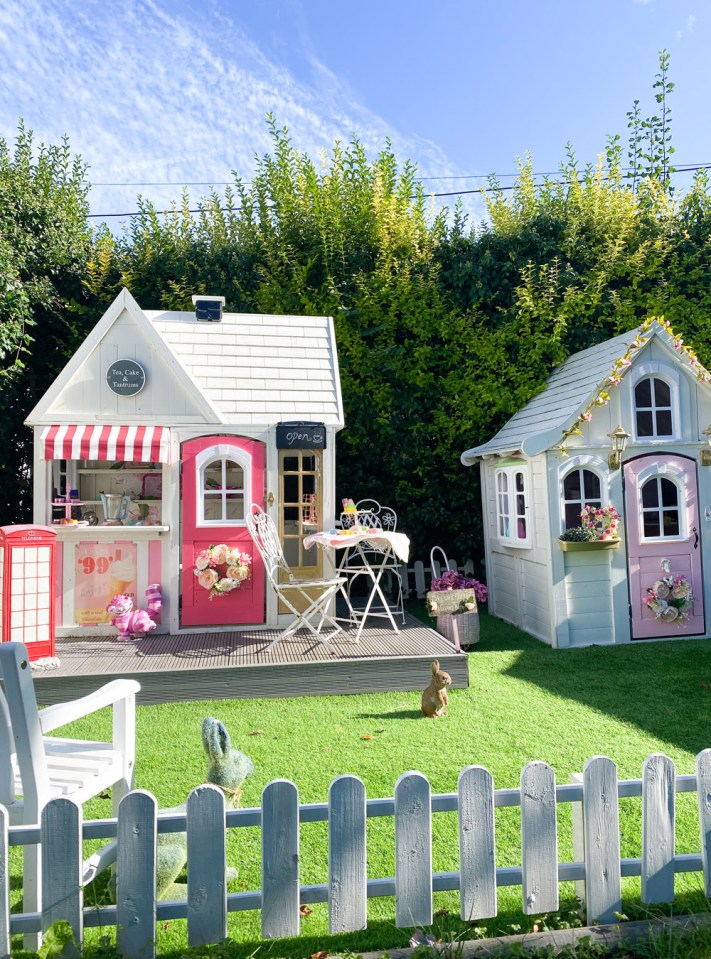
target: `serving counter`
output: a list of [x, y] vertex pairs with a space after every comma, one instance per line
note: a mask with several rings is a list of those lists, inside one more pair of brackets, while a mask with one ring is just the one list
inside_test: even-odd
[[[53, 527], [57, 532], [56, 583], [56, 631], [58, 636], [78, 635], [116, 635], [105, 607], [116, 593], [127, 593], [133, 598], [135, 608], [146, 608], [145, 592], [149, 584], [162, 582], [163, 548], [171, 530], [168, 526], [100, 525], [89, 526], [57, 524]], [[159, 626], [157, 632], [165, 632], [168, 628]]]

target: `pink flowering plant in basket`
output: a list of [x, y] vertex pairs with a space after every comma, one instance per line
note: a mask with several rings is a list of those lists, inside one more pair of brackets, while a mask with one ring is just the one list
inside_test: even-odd
[[252, 558], [250, 554], [224, 544], [217, 544], [201, 551], [196, 557], [193, 572], [202, 588], [209, 591], [211, 600], [216, 596], [226, 595], [238, 587], [251, 576]]
[[[468, 578], [455, 570], [447, 570], [438, 577], [434, 578], [431, 583], [431, 592], [467, 591], [470, 597], [465, 596], [460, 603], [459, 611], [464, 612], [476, 609], [476, 601], [485, 602], [488, 596], [488, 589], [484, 584], [473, 578]], [[430, 614], [434, 615], [438, 611], [439, 603], [430, 593], [428, 597], [428, 607]]]
[[592, 531], [594, 539], [603, 540], [617, 537], [620, 518], [619, 514], [612, 504], [598, 507], [587, 504], [581, 512], [581, 526]]

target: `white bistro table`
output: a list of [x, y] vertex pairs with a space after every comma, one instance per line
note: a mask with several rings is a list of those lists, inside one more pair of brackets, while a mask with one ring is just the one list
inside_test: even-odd
[[[395, 632], [399, 631], [388, 602], [382, 590], [381, 580], [389, 559], [392, 554], [406, 564], [409, 556], [409, 538], [402, 533], [370, 528], [367, 532], [353, 533], [339, 533], [332, 531], [323, 531], [308, 535], [303, 542], [304, 548], [308, 549], [315, 545], [325, 550], [342, 551], [337, 563], [337, 575], [348, 575], [347, 561], [353, 550], [357, 552], [362, 563], [359, 572], [367, 575], [370, 580], [370, 588], [364, 609], [354, 609], [348, 591], [341, 586], [341, 592], [347, 603], [350, 615], [350, 621], [358, 624], [355, 641], [358, 642], [368, 615], [379, 615], [388, 617]], [[376, 598], [382, 603], [383, 612], [371, 613], [371, 609]]]

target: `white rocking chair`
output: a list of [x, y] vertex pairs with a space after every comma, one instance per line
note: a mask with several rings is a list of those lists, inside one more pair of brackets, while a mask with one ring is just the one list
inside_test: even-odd
[[[135, 758], [135, 695], [140, 689], [139, 683], [125, 678], [109, 682], [96, 691], [77, 700], [38, 709], [27, 648], [20, 642], [0, 643], [0, 668], [4, 689], [0, 691], [0, 803], [8, 809], [11, 825], [39, 825], [43, 808], [52, 798], [63, 797], [80, 804], [111, 788], [113, 815], [117, 815], [119, 802], [133, 786]], [[107, 706], [113, 706], [113, 743], [108, 743], [50, 737], [45, 734]], [[41, 911], [41, 846], [28, 844], [24, 847], [23, 906], [25, 912]], [[107, 845], [84, 863], [82, 884], [86, 885], [101, 871], [115, 861], [115, 842]], [[37, 948], [38, 934], [29, 934], [25, 939], [26, 948]]]
[[[319, 641], [326, 644], [343, 629], [327, 611], [328, 605], [346, 581], [343, 577], [307, 579], [298, 579], [292, 572], [285, 558], [275, 525], [271, 517], [255, 504], [246, 519], [249, 532], [264, 562], [267, 576], [278, 597], [296, 617], [278, 637], [265, 648], [265, 653], [282, 640], [292, 635], [300, 628], [305, 628]], [[325, 636], [321, 631], [325, 624], [332, 626], [332, 631]], [[306, 608], [302, 611], [295, 605], [301, 600], [306, 602]], [[310, 621], [316, 617], [319, 619], [317, 627]]]

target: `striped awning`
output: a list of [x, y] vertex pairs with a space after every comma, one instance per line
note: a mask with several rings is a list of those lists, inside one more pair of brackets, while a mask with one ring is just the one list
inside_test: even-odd
[[169, 428], [148, 426], [100, 425], [65, 425], [46, 426], [41, 435], [42, 458], [49, 460], [60, 459], [139, 462], [169, 462], [170, 446]]

